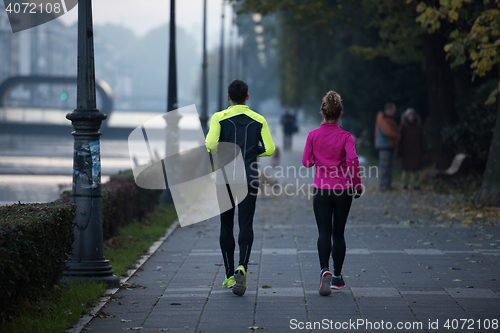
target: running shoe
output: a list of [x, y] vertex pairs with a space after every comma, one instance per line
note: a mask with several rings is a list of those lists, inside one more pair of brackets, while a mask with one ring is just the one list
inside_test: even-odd
[[245, 269], [243, 265], [239, 265], [235, 272], [234, 278], [236, 282], [232, 289], [233, 293], [239, 296], [243, 296], [245, 292], [247, 287], [246, 280], [246, 276], [247, 274]]
[[332, 276], [331, 272], [326, 269], [324, 269], [321, 273], [319, 290], [319, 294], [323, 296], [327, 296], [331, 294], [330, 284], [332, 280]]
[[224, 283], [223, 281], [222, 287], [230, 289], [234, 286], [236, 282], [234, 276], [230, 276], [232, 277], [226, 277]]
[[339, 290], [340, 289], [344, 287], [345, 287], [345, 282], [341, 274], [340, 277], [337, 277], [333, 276], [331, 283], [331, 289]]

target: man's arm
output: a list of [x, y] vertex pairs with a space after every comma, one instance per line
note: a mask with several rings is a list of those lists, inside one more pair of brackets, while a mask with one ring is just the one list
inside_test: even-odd
[[221, 128], [218, 116], [216, 112], [212, 117], [211, 119], [209, 132], [208, 133], [205, 142], [208, 152], [212, 153], [216, 152], [219, 141]]
[[261, 133], [262, 143], [264, 148], [264, 152], [259, 154], [258, 156], [270, 156], [274, 153], [275, 149], [275, 146], [271, 136], [269, 128], [266, 120], [264, 118], [262, 125]]

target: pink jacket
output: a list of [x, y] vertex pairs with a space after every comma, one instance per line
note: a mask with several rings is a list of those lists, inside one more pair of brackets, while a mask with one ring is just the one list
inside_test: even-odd
[[[361, 184], [359, 172], [359, 164], [358, 157], [355, 150], [355, 144], [353, 136], [348, 132], [341, 129], [337, 124], [331, 123], [322, 123], [320, 127], [309, 132], [303, 154], [302, 163], [306, 168], [316, 166], [314, 185], [315, 188], [329, 189], [345, 189], [353, 187], [358, 190], [361, 190]], [[349, 172], [353, 175], [351, 184]]]

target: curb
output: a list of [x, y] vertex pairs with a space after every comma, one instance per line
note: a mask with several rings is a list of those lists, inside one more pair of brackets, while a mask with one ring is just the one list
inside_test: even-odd
[[[105, 296], [101, 297], [96, 306], [92, 308], [88, 314], [83, 314], [80, 318], [72, 327], [67, 329], [64, 333], [80, 333], [84, 328], [107, 303], [111, 300], [112, 296], [116, 294], [120, 289], [122, 287], [117, 287], [105, 290]], [[158, 249], [171, 235], [180, 225], [178, 220], [175, 220], [172, 224], [167, 230], [164, 236], [160, 238], [149, 248], [147, 252], [138, 259], [133, 269], [127, 271], [127, 276], [121, 279], [120, 280], [120, 285], [126, 283], [144, 264]]]

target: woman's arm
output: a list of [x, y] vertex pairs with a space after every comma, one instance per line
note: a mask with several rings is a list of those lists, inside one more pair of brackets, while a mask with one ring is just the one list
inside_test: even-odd
[[344, 147], [347, 157], [347, 161], [350, 173], [351, 173], [352, 179], [353, 188], [358, 191], [362, 191], [362, 187], [360, 178], [359, 163], [358, 157], [355, 148], [355, 142], [353, 137], [350, 133], [346, 139]]
[[304, 151], [302, 159], [302, 164], [307, 168], [313, 167], [315, 163], [314, 160], [313, 152], [312, 137], [312, 132], [309, 132], [304, 149]]

